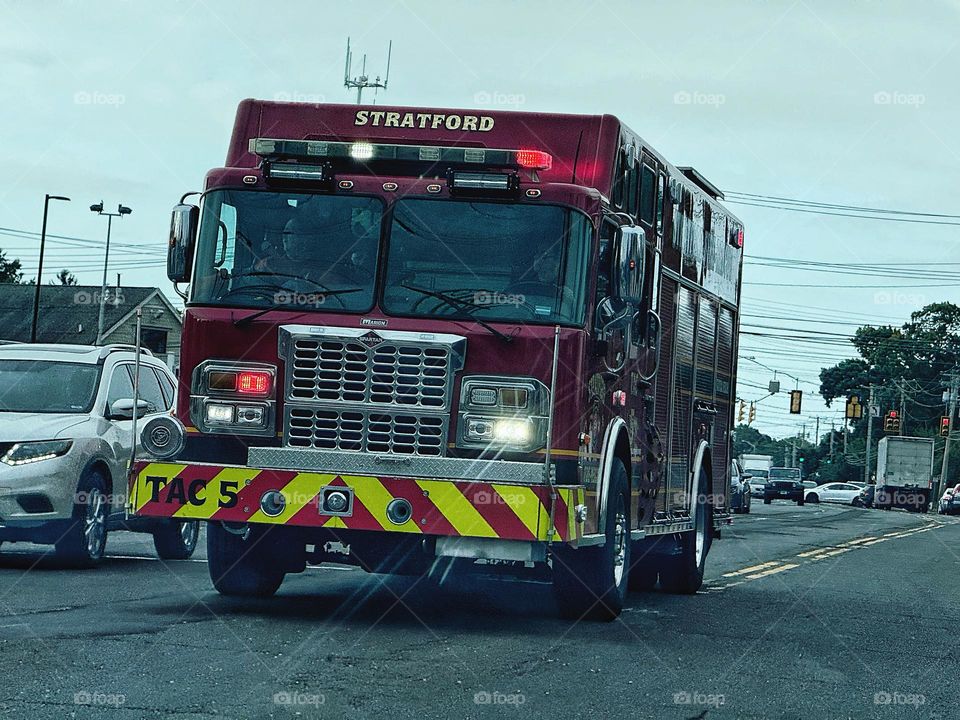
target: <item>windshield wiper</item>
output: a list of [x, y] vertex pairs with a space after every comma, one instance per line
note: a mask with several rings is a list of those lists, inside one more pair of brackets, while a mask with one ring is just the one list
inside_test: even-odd
[[441, 300], [458, 312], [460, 314], [451, 317], [463, 320], [467, 320], [475, 322], [495, 336], [507, 343], [512, 342], [512, 336], [507, 335], [492, 326], [483, 320], [475, 317], [473, 315], [477, 308], [455, 297], [439, 292], [425, 289], [401, 283], [401, 287], [421, 294]]
[[[278, 309], [278, 306], [274, 305], [255, 312], [238, 319], [233, 322], [234, 327], [241, 327], [246, 325], [256, 319], [273, 310]], [[364, 288], [346, 288], [344, 289], [328, 290], [321, 293], [324, 297], [342, 295], [362, 291]]]

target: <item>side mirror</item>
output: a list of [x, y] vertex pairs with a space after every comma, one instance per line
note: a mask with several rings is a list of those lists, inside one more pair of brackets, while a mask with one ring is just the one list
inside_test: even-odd
[[167, 259], [167, 277], [174, 282], [187, 282], [190, 278], [194, 245], [199, 223], [199, 206], [180, 203], [175, 206], [172, 212]]
[[621, 226], [618, 230], [614, 240], [611, 264], [611, 274], [610, 291], [612, 296], [630, 304], [637, 304], [641, 301], [643, 286], [645, 234], [640, 227]]
[[[125, 398], [114, 401], [109, 409], [109, 415], [108, 419], [115, 420], [133, 420], [134, 399], [130, 398]], [[152, 411], [152, 406], [146, 401], [141, 399], [136, 402], [137, 408], [137, 416], [141, 418], [148, 413]]]

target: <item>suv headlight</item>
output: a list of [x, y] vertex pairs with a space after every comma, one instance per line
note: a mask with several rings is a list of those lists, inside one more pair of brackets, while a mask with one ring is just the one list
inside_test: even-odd
[[549, 392], [545, 385], [534, 378], [519, 378], [503, 376], [468, 376], [463, 379], [461, 387], [457, 445], [461, 447], [485, 449], [490, 448], [521, 451], [531, 451], [544, 447], [546, 443], [547, 416], [549, 411]]
[[58, 457], [67, 453], [72, 446], [72, 440], [52, 440], [50, 441], [37, 441], [16, 443], [4, 454], [0, 461], [11, 466], [18, 466]]

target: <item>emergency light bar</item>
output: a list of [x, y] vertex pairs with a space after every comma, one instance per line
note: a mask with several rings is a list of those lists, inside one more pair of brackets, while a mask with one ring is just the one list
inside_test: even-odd
[[518, 150], [372, 143], [364, 141], [346, 142], [254, 138], [249, 140], [249, 152], [269, 160], [284, 159], [340, 159], [369, 162], [402, 162], [520, 168], [535, 170], [549, 170], [552, 166], [552, 156], [545, 151], [524, 149]]

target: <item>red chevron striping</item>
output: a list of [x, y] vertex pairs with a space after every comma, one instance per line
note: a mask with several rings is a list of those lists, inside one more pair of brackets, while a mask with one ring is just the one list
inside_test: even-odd
[[534, 535], [507, 504], [500, 494], [495, 491], [492, 486], [486, 483], [472, 483], [465, 486], [458, 486], [462, 493], [491, 527], [498, 537], [519, 540], [535, 539]]

